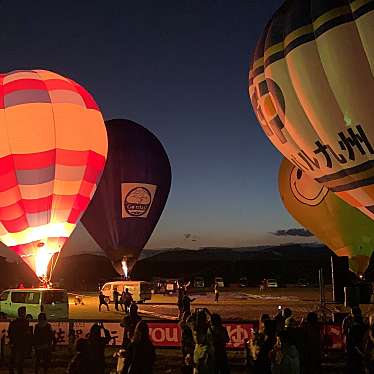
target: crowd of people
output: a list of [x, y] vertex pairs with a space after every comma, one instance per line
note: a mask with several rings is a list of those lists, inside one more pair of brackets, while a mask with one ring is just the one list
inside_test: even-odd
[[[295, 319], [290, 308], [280, 308], [274, 316], [262, 314], [257, 327], [245, 342], [246, 358], [246, 369], [249, 374], [318, 374], [322, 372], [322, 363], [325, 341], [324, 324], [320, 323], [316, 312], [310, 312], [300, 323]], [[179, 325], [181, 332], [181, 374], [230, 374], [230, 368], [226, 347], [230, 340], [228, 332], [222, 323], [221, 317], [205, 308], [197, 308], [191, 313], [191, 299], [188, 295], [186, 287], [181, 288], [178, 304], [180, 316]], [[34, 355], [34, 363], [35, 373], [47, 373], [51, 365], [51, 356], [54, 346], [54, 334], [44, 312], [39, 314], [37, 323], [33, 328], [26, 316], [26, 308], [21, 306], [18, 310], [18, 318], [10, 322], [8, 331], [10, 348], [9, 373], [23, 374], [24, 360]], [[155, 350], [149, 336], [148, 324], [139, 316], [137, 304], [131, 301], [130, 305], [123, 303], [125, 314], [120, 324], [124, 330], [121, 348], [117, 354], [117, 374], [152, 374], [156, 357]], [[366, 322], [359, 307], [353, 307], [350, 314], [343, 320], [342, 327], [346, 352], [345, 374], [374, 374], [374, 315]], [[75, 342], [76, 352], [67, 368], [67, 374], [102, 374], [106, 373], [105, 348], [112, 338], [103, 323], [93, 323], [87, 338], [80, 338]], [[100, 305], [103, 298], [99, 295]]]
[[54, 335], [51, 326], [48, 322], [45, 314], [41, 312], [38, 316], [38, 321], [33, 329], [29, 324], [29, 319], [26, 318], [26, 307], [23, 306], [18, 309], [18, 318], [10, 322], [8, 331], [10, 350], [9, 373], [13, 374], [16, 370], [17, 374], [22, 374], [25, 359], [31, 356], [33, 350], [35, 354], [35, 374], [39, 373], [40, 367], [46, 374], [48, 369], [50, 361], [50, 356], [54, 340]]
[[[246, 342], [247, 362], [248, 372], [252, 374], [319, 374], [321, 369], [323, 340], [322, 326], [318, 321], [318, 317], [316, 313], [312, 312], [308, 313], [306, 319], [299, 324], [293, 317], [292, 312], [288, 307], [284, 309], [279, 309], [278, 313], [272, 318], [267, 314], [263, 314], [259, 321], [258, 331], [254, 331], [250, 339]], [[308, 352], [307, 356], [304, 352]]]
[[[119, 306], [123, 312], [128, 313], [129, 308], [130, 306], [133, 302], [133, 298], [131, 293], [130, 293], [128, 288], [125, 288], [121, 294], [116, 287], [115, 289], [114, 287], [113, 296], [114, 306], [116, 311], [119, 311]], [[109, 307], [109, 301], [100, 289], [99, 294], [99, 312], [104, 304], [108, 312], [110, 310]]]
[[[25, 360], [33, 357], [35, 373], [38, 374], [41, 368], [44, 374], [51, 370], [51, 356], [55, 343], [53, 330], [44, 313], [39, 314], [37, 323], [34, 328], [30, 325], [30, 320], [26, 318], [26, 307], [19, 307], [18, 312], [18, 318], [10, 322], [8, 331], [10, 348], [9, 369], [10, 374], [20, 374], [24, 373]], [[121, 367], [117, 372], [121, 374], [151, 374], [155, 358], [155, 350], [149, 337], [148, 325], [139, 317], [137, 304], [131, 303], [120, 325], [124, 328], [120, 359]], [[103, 323], [94, 323], [91, 327], [87, 338], [79, 338], [75, 343], [76, 351], [66, 370], [66, 374], [102, 374], [106, 373], [105, 348], [112, 338], [109, 331], [105, 327]]]
[[211, 314], [207, 308], [196, 309], [192, 315], [190, 311], [184, 312], [179, 323], [181, 331], [182, 359], [182, 374], [230, 374], [230, 369], [226, 349], [226, 345], [230, 340], [227, 330], [222, 324], [221, 317], [216, 313]]
[[[272, 318], [267, 314], [263, 314], [259, 321], [259, 327], [246, 342], [247, 364], [248, 373], [253, 374], [320, 374], [326, 337], [323, 324], [319, 322], [316, 312], [311, 312], [299, 323], [294, 318], [292, 312], [289, 308], [279, 310], [277, 314]], [[370, 318], [368, 323], [365, 322], [360, 307], [353, 307], [350, 314], [343, 321], [342, 328], [345, 350], [345, 374], [374, 374], [374, 317]]]

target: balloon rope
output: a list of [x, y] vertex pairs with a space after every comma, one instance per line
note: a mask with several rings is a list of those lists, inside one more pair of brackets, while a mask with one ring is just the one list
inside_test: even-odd
[[60, 250], [58, 253], [57, 257], [55, 261], [54, 262], [52, 258], [51, 271], [49, 272], [49, 276], [48, 281], [50, 281], [52, 277], [52, 274], [55, 268], [59, 258], [60, 257], [61, 249]]

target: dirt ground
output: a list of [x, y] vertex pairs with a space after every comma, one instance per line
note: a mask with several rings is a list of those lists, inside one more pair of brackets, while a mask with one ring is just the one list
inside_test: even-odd
[[[300, 319], [306, 315], [309, 311], [314, 311], [318, 310], [320, 305], [319, 298], [319, 289], [315, 288], [294, 288], [275, 288], [260, 292], [258, 288], [254, 288], [226, 289], [220, 293], [220, 298], [218, 303], [214, 303], [214, 294], [210, 291], [191, 292], [191, 297], [196, 299], [192, 304], [192, 309], [199, 307], [206, 307], [212, 312], [220, 314], [225, 321], [257, 320], [262, 313], [267, 313], [271, 315], [276, 314], [278, 306], [287, 307], [291, 308], [296, 318]], [[115, 311], [112, 303], [109, 311], [98, 312], [98, 299], [96, 293], [86, 293], [83, 299], [84, 305], [74, 305], [74, 294], [70, 298], [70, 319], [101, 320], [111, 320], [115, 321], [123, 318], [124, 313], [120, 311]], [[178, 314], [176, 295], [157, 295], [152, 295], [152, 299], [143, 304], [139, 305], [139, 310], [143, 317], [151, 319], [160, 319], [175, 320]], [[345, 312], [349, 310], [343, 307], [345, 306], [328, 304], [328, 309], [338, 312]], [[326, 290], [326, 300], [332, 300], [331, 291], [328, 287]], [[374, 309], [370, 306], [363, 306], [364, 312], [371, 313]]]

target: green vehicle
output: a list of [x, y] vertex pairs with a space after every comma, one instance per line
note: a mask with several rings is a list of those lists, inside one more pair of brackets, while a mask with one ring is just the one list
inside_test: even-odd
[[26, 306], [26, 314], [33, 319], [37, 319], [38, 315], [42, 312], [46, 314], [48, 320], [53, 321], [68, 320], [69, 316], [69, 308], [67, 291], [63, 289], [32, 288], [30, 289], [9, 289], [2, 292], [0, 296], [0, 313], [3, 318], [16, 318], [18, 315], [18, 308], [22, 306]]

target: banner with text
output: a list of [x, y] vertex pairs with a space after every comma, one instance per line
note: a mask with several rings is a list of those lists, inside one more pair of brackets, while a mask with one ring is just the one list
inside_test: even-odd
[[[151, 321], [147, 322], [151, 340], [155, 347], [181, 347], [181, 332], [177, 322], [169, 323]], [[80, 338], [87, 338], [93, 322], [83, 321], [85, 322], [51, 322], [55, 337], [56, 345], [66, 345]], [[238, 349], [244, 347], [244, 340], [251, 337], [256, 324], [255, 322], [248, 322], [244, 323], [224, 323], [230, 337], [230, 341], [227, 345], [227, 349]], [[336, 350], [342, 350], [344, 346], [341, 329], [341, 326], [330, 324], [325, 326], [325, 340], [327, 349]], [[119, 346], [122, 344], [124, 331], [119, 322], [104, 323], [104, 327], [109, 331], [112, 339], [108, 345]], [[8, 337], [7, 333], [9, 322], [0, 322], [0, 339], [5, 339], [5, 344], [8, 344]], [[34, 322], [29, 324], [33, 327], [36, 323]]]

